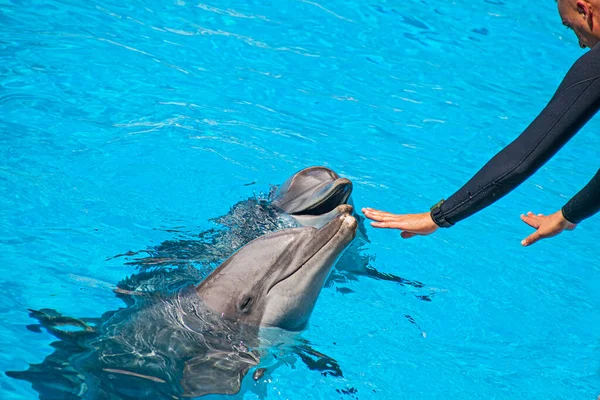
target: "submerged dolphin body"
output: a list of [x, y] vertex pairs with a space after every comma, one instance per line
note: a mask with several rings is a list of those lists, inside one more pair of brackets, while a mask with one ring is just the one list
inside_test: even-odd
[[[41, 323], [28, 327], [34, 331], [44, 327], [61, 340], [51, 345], [57, 349], [40, 364], [33, 364], [25, 371], [6, 373], [11, 377], [30, 381], [42, 400], [57, 399], [71, 400], [80, 398], [121, 400], [128, 399], [175, 399], [213, 394], [233, 394], [239, 392], [243, 376], [260, 361], [260, 337], [263, 329], [276, 328], [297, 332], [305, 327], [321, 290], [337, 259], [355, 237], [357, 228], [356, 218], [344, 212], [319, 229], [307, 227], [287, 229], [262, 236], [248, 243], [219, 266], [199, 286], [190, 286], [170, 294], [153, 293], [132, 296], [134, 302], [124, 309], [109, 313], [99, 320], [81, 320], [64, 317], [51, 310], [33, 311], [31, 315]], [[62, 324], [80, 328], [78, 332], [61, 329]]]

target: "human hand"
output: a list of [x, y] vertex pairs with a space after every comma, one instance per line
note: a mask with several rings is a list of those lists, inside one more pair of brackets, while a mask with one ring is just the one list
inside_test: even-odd
[[521, 219], [530, 226], [536, 229], [536, 231], [521, 241], [521, 244], [526, 247], [542, 239], [549, 238], [557, 235], [566, 230], [573, 230], [577, 225], [570, 222], [564, 218], [561, 209], [559, 211], [549, 215], [539, 214], [535, 215], [533, 212], [528, 212], [527, 215], [522, 214]]
[[401, 237], [405, 239], [418, 235], [424, 236], [433, 233], [439, 228], [432, 219], [429, 212], [418, 214], [394, 214], [369, 208], [363, 208], [362, 211], [366, 217], [374, 221], [371, 225], [378, 228], [389, 228], [402, 230]]

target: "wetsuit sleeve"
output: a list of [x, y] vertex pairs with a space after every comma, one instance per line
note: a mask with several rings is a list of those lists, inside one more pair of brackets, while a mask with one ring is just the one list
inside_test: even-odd
[[593, 215], [600, 210], [600, 169], [589, 183], [566, 204], [562, 209], [563, 216], [569, 221], [576, 224]]
[[[450, 226], [468, 217], [495, 202], [510, 192], [534, 173], [574, 136], [579, 130], [600, 108], [600, 46], [597, 46], [578, 59], [569, 71], [545, 108], [521, 135], [497, 154], [460, 189], [444, 202], [431, 215], [438, 226]], [[585, 190], [567, 209], [567, 213], [576, 212], [572, 215], [587, 215], [591, 200]]]

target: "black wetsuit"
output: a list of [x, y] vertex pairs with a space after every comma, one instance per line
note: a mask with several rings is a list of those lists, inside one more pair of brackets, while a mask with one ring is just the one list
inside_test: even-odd
[[[459, 190], [449, 198], [436, 210], [431, 213], [434, 220], [439, 226], [448, 227], [486, 207], [507, 194], [533, 174], [559, 150], [600, 108], [600, 45], [589, 51], [577, 60], [566, 75], [553, 97], [544, 109], [520, 136], [496, 155]], [[578, 223], [596, 213], [600, 208], [600, 169], [592, 180], [562, 208], [563, 216], [572, 223]]]

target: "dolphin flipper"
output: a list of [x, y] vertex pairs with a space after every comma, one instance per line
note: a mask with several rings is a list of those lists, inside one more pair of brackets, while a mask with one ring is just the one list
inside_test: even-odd
[[[43, 309], [37, 310], [29, 309], [31, 318], [38, 320], [39, 324], [32, 324], [27, 326], [28, 329], [35, 332], [40, 332], [40, 327], [44, 327], [47, 331], [59, 339], [69, 341], [77, 341], [83, 338], [96, 334], [95, 325], [98, 319], [89, 319], [85, 320], [64, 316], [60, 313], [52, 309]], [[69, 327], [71, 329], [63, 329]]]
[[306, 343], [294, 347], [294, 352], [304, 363], [310, 370], [319, 371], [324, 376], [328, 376], [343, 377], [343, 373], [340, 366], [336, 360], [322, 353], [315, 350]]
[[374, 268], [369, 265], [365, 266], [365, 276], [368, 276], [378, 280], [382, 280], [387, 281], [394, 282], [398, 283], [403, 286], [410, 286], [416, 288], [422, 288], [426, 285], [418, 281], [409, 280], [393, 274], [381, 272]]

